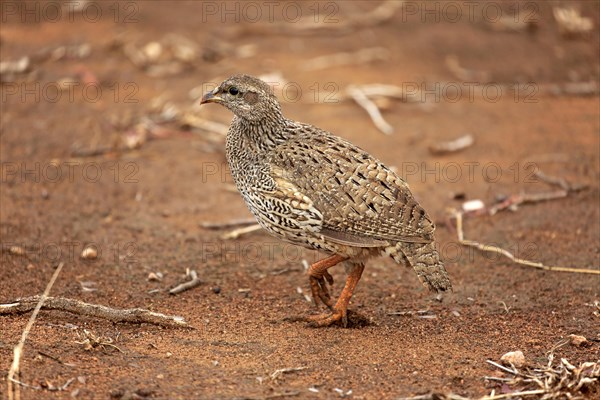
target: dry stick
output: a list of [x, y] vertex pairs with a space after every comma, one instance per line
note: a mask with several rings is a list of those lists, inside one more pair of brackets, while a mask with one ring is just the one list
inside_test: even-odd
[[[364, 84], [357, 86], [368, 97], [391, 97], [407, 103], [419, 103], [423, 102], [423, 96], [420, 90], [407, 90], [399, 86], [387, 84], [374, 83], [372, 84]], [[349, 96], [344, 96], [341, 98], [345, 99]]]
[[42, 295], [38, 297], [34, 310], [22, 334], [20, 341], [14, 349], [14, 355], [13, 362], [9, 370], [7, 379], [8, 397], [9, 400], [20, 400], [20, 385], [13, 386], [14, 381], [14, 376], [18, 374], [19, 372], [20, 361], [23, 350], [24, 344], [40, 310], [48, 298], [49, 293], [64, 265], [65, 264], [61, 262], [55, 270]]
[[524, 193], [512, 195], [505, 200], [491, 207], [490, 207], [488, 211], [490, 215], [495, 215], [499, 211], [506, 209], [510, 207], [514, 207], [524, 203], [537, 202], [557, 199], [566, 197], [569, 191], [563, 190], [553, 192], [535, 193]]
[[450, 141], [441, 142], [434, 144], [429, 147], [429, 151], [433, 154], [439, 155], [444, 154], [455, 152], [462, 150], [473, 145], [474, 141], [474, 136], [467, 134], [460, 137]]
[[549, 271], [566, 272], [579, 273], [596, 274], [600, 275], [600, 269], [598, 270], [575, 268], [552, 266], [548, 266], [541, 263], [515, 257], [513, 254], [506, 250], [496, 246], [482, 244], [478, 242], [464, 239], [464, 236], [462, 224], [463, 213], [455, 210], [454, 215], [456, 222], [457, 235], [459, 243], [465, 246], [473, 247], [482, 251], [496, 253], [506, 257], [517, 264], [535, 268]]
[[388, 49], [381, 47], [372, 47], [370, 48], [364, 48], [354, 52], [343, 52], [317, 57], [303, 63], [301, 67], [305, 70], [316, 70], [353, 64], [366, 63], [377, 60], [388, 60], [390, 56], [390, 52]]
[[190, 270], [188, 276], [192, 279], [188, 281], [180, 284], [176, 286], [169, 290], [170, 295], [171, 294], [177, 294], [193, 288], [203, 283], [198, 277], [197, 272], [194, 270]]
[[254, 218], [249, 218], [245, 219], [236, 219], [228, 221], [222, 222], [201, 222], [200, 225], [202, 228], [209, 229], [217, 229], [228, 228], [236, 226], [255, 224], [257, 220]]
[[505, 399], [516, 398], [519, 396], [526, 396], [530, 395], [543, 394], [547, 393], [546, 390], [540, 389], [535, 389], [537, 390], [533, 390], [518, 392], [506, 393], [502, 394], [486, 396], [484, 396], [479, 400], [496, 400]]
[[[167, 315], [140, 308], [126, 309], [116, 309], [101, 305], [86, 303], [78, 300], [59, 297], [46, 297], [42, 308], [48, 310], [58, 310], [65, 311], [80, 315], [94, 317], [104, 319], [115, 322], [140, 323], [146, 323], [168, 327], [174, 326], [185, 327], [190, 327], [183, 317]], [[27, 312], [34, 308], [35, 304], [39, 301], [40, 296], [34, 296], [30, 297], [18, 299], [13, 303], [5, 304], [0, 304], [0, 315], [20, 313]]]
[[224, 240], [235, 239], [244, 234], [250, 233], [261, 229], [261, 226], [259, 224], [255, 224], [250, 226], [242, 228], [236, 229], [225, 234], [221, 235], [221, 239]]
[[303, 366], [301, 367], [295, 367], [279, 369], [273, 372], [270, 376], [271, 379], [274, 380], [278, 379], [281, 376], [286, 373], [301, 371], [306, 369], [309, 367]]
[[404, 6], [404, 1], [396, 0], [387, 0], [382, 2], [374, 9], [370, 11], [350, 15], [345, 18], [337, 20], [330, 20], [327, 16], [319, 15], [318, 21], [312, 17], [305, 17], [294, 23], [285, 22], [274, 25], [281, 33], [288, 34], [347, 34], [355, 32], [359, 29], [363, 29], [385, 23], [391, 19], [396, 13], [400, 9]]
[[360, 107], [361, 106], [367, 112], [375, 125], [380, 131], [387, 135], [393, 134], [394, 129], [388, 122], [384, 120], [376, 104], [368, 98], [366, 94], [357, 86], [353, 85], [349, 85], [346, 89], [348, 95], [354, 99]]
[[188, 112], [181, 117], [179, 121], [181, 124], [188, 125], [194, 128], [196, 128], [223, 136], [227, 135], [228, 126], [217, 122], [204, 119], [192, 113]]
[[396, 399], [398, 400], [469, 400], [471, 399], [455, 394], [451, 393], [446, 395], [442, 394], [434, 393], [429, 393], [431, 394], [420, 395], [412, 397], [404, 397]]
[[564, 178], [549, 176], [544, 173], [539, 169], [535, 169], [534, 175], [539, 179], [551, 185], [558, 186], [565, 191], [570, 191], [574, 189]]

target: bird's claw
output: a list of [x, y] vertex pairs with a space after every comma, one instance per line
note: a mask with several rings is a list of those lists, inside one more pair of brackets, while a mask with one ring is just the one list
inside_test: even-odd
[[329, 308], [332, 309], [333, 307], [333, 301], [331, 298], [327, 284], [332, 285], [334, 284], [333, 278], [329, 272], [325, 271], [322, 276], [313, 276], [311, 275], [309, 279], [310, 281], [312, 296], [316, 306], [320, 305], [319, 304], [319, 300]]

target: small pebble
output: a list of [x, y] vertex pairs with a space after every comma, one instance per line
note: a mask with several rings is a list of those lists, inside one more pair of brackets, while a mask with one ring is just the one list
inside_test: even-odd
[[571, 344], [575, 346], [579, 347], [583, 345], [587, 345], [588, 342], [586, 338], [583, 336], [572, 334], [570, 336], [569, 334], [570, 342]]
[[467, 212], [472, 211], [477, 211], [485, 208], [485, 203], [484, 205], [483, 201], [476, 199], [478, 200], [473, 200], [467, 201], [462, 204], [463, 211]]
[[147, 280], [150, 281], [162, 281], [163, 277], [163, 274], [160, 272], [154, 273], [156, 272], [150, 272], [148, 275]]
[[92, 260], [97, 258], [98, 254], [97, 249], [93, 247], [87, 247], [82, 251], [81, 256], [82, 259], [87, 259]]
[[20, 256], [25, 255], [25, 251], [22, 247], [18, 246], [12, 246], [9, 248], [9, 252], [10, 254]]
[[218, 287], [213, 287], [212, 289], [213, 293], [218, 294], [221, 292], [221, 288], [217, 286]]
[[519, 351], [512, 351], [514, 352], [509, 352], [505, 354], [501, 357], [501, 361], [506, 364], [511, 364], [518, 368], [522, 367], [525, 363], [525, 358], [523, 352]]

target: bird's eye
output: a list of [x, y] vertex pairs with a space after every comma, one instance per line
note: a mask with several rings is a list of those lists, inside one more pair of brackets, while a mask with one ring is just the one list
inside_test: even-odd
[[233, 95], [234, 96], [235, 96], [239, 94], [239, 90], [235, 87], [230, 87], [228, 90], [229, 94]]

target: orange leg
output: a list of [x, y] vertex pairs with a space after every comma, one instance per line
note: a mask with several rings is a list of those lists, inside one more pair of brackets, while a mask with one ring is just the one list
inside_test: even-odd
[[333, 302], [330, 296], [327, 284], [332, 285], [333, 283], [333, 278], [327, 270], [332, 267], [345, 260], [346, 258], [339, 255], [334, 255], [321, 260], [311, 265], [308, 271], [312, 294], [315, 305], [319, 306], [319, 299], [332, 310]]
[[355, 264], [347, 279], [345, 286], [338, 300], [333, 308], [332, 313], [308, 317], [306, 318], [312, 326], [319, 327], [329, 326], [339, 321], [341, 321], [345, 328], [347, 325], [347, 308], [354, 291], [362, 275], [364, 268], [364, 264]]

